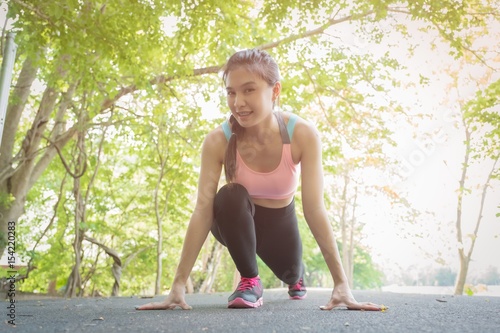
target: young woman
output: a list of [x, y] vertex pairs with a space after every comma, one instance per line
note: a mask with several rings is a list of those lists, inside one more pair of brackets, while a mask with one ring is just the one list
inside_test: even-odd
[[[321, 250], [334, 282], [334, 288], [329, 302], [320, 308], [327, 310], [342, 306], [351, 309], [381, 311], [381, 306], [371, 303], [358, 303], [352, 295], [340, 259], [339, 253], [323, 202], [323, 179], [321, 143], [318, 133], [312, 125], [294, 114], [284, 114], [273, 110], [281, 91], [280, 74], [276, 62], [264, 51], [253, 49], [236, 52], [228, 61], [224, 69], [223, 78], [226, 87], [228, 105], [231, 111], [230, 119], [208, 134], [203, 142], [201, 167], [196, 205], [189, 224], [180, 260], [170, 293], [163, 302], [152, 302], [136, 308], [140, 310], [160, 309], [191, 308], [185, 301], [185, 284], [207, 235], [211, 231], [217, 240], [226, 246], [241, 276], [241, 280], [235, 292], [229, 297], [228, 308], [254, 308], [263, 305], [263, 289], [258, 273], [256, 255], [260, 257], [280, 279], [289, 285], [288, 292], [291, 299], [303, 299], [307, 292], [303, 282], [302, 246], [297, 224], [294, 202], [294, 197], [301, 174], [301, 190], [304, 216]], [[216, 191], [223, 166], [228, 184]]]

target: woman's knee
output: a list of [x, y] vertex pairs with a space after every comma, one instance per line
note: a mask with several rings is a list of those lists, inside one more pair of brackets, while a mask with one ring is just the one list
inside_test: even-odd
[[302, 262], [298, 264], [294, 264], [288, 267], [282, 268], [277, 272], [275, 272], [276, 276], [281, 280], [287, 284], [292, 284], [296, 283], [299, 279], [303, 277], [304, 270]]
[[249, 205], [253, 216], [253, 205], [251, 199], [247, 190], [243, 185], [236, 183], [231, 183], [225, 185], [221, 187], [216, 195], [214, 203], [214, 211], [217, 213], [221, 209], [226, 210], [228, 209], [232, 211], [242, 209], [248, 209]]
[[247, 189], [242, 185], [238, 183], [230, 183], [225, 185], [220, 188], [216, 196], [220, 196], [226, 199], [230, 199], [236, 197], [243, 197], [245, 198], [249, 196]]

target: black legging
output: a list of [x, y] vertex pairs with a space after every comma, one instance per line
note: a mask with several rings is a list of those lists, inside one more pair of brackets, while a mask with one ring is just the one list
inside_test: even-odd
[[298, 228], [295, 211], [294, 200], [286, 207], [275, 209], [254, 205], [245, 187], [239, 184], [235, 183], [221, 187], [214, 200], [214, 222], [211, 230], [216, 239], [228, 248], [230, 254], [238, 270], [243, 277], [256, 277], [258, 273], [256, 254], [264, 261], [279, 279], [288, 284], [295, 284], [303, 275], [302, 252], [302, 244]]

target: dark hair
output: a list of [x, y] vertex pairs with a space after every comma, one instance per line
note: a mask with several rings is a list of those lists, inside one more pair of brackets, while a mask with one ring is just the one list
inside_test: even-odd
[[[265, 51], [257, 49], [248, 49], [246, 50], [238, 51], [230, 57], [223, 69], [223, 73], [222, 78], [225, 84], [229, 73], [233, 70], [243, 67], [259, 76], [262, 79], [268, 83], [271, 87], [280, 80], [280, 74], [278, 66], [275, 60]], [[240, 126], [233, 115], [231, 115], [229, 121], [232, 129], [232, 133], [225, 152], [224, 165], [226, 180], [229, 184], [234, 181], [236, 170], [236, 164], [237, 138], [244, 133], [244, 128]]]

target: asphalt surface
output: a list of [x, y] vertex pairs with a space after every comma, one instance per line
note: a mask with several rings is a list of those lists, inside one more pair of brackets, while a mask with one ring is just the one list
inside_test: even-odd
[[331, 290], [323, 289], [310, 289], [306, 300], [289, 300], [285, 289], [273, 289], [264, 291], [264, 305], [257, 309], [227, 309], [227, 298], [230, 293], [199, 294], [186, 295], [186, 299], [192, 310], [172, 310], [138, 311], [134, 307], [148, 302], [162, 300], [164, 296], [146, 299], [138, 297], [54, 299], [36, 300], [16, 300], [15, 317], [15, 327], [8, 323], [9, 317], [8, 300], [4, 301], [1, 314], [0, 332], [191, 332], [371, 332], [472, 332], [476, 333], [491, 332], [500, 333], [500, 297], [402, 294], [384, 292], [354, 291], [354, 295], [358, 301], [370, 301], [388, 306], [388, 310], [381, 312], [350, 311], [346, 309], [337, 309], [330, 311], [323, 311], [318, 308], [328, 301]]

